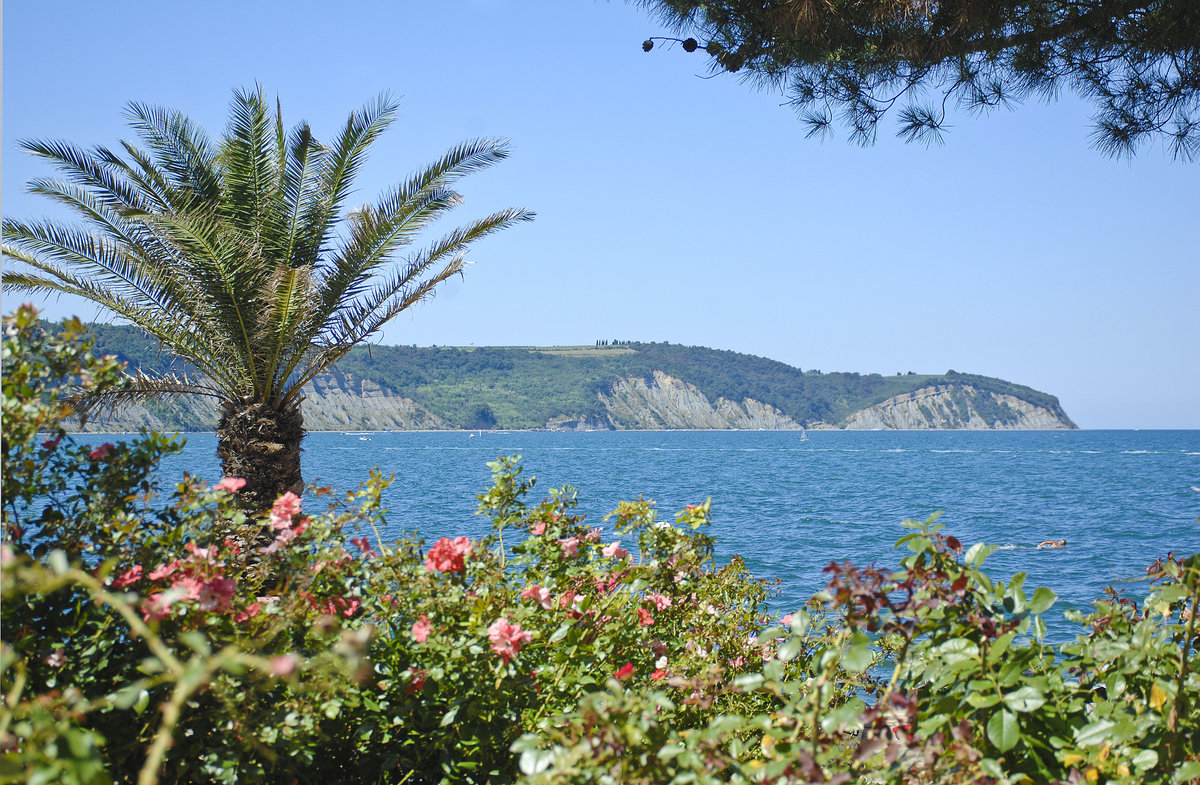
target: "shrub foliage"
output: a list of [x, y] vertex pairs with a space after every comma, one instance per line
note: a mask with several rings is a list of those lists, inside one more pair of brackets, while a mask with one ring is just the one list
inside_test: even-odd
[[706, 502], [662, 520], [649, 500], [622, 502], [600, 527], [576, 513], [574, 491], [558, 488], [537, 504], [517, 458], [494, 462], [494, 485], [478, 497], [494, 533], [482, 539], [383, 542], [382, 475], [343, 497], [322, 489], [280, 497], [267, 515], [247, 516], [236, 504], [241, 477], [208, 483], [189, 476], [166, 494], [155, 488], [152, 469], [179, 442], [149, 434], [125, 444], [82, 447], [61, 429], [63, 385], [122, 385], [118, 364], [89, 354], [76, 321], [56, 336], [36, 330], [33, 312], [24, 308], [7, 321], [4, 342], [3, 630], [0, 782], [264, 782], [629, 782], [1186, 782], [1200, 777], [1194, 606], [1200, 594], [1200, 558], [1167, 556], [1149, 569], [1153, 590], [1140, 606], [1114, 593], [1075, 617], [1080, 634], [1068, 644], [1047, 643], [1041, 619], [1056, 599], [1047, 588], [1026, 592], [1022, 575], [996, 582], [982, 570], [988, 547], [965, 548], [933, 520], [916, 523], [899, 543], [907, 552], [896, 570], [832, 563], [828, 591], [781, 619], [768, 611], [772, 585], [751, 576], [739, 560], [715, 564]]

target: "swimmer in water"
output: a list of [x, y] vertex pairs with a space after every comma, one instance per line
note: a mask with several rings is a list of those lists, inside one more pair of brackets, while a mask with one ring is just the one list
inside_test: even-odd
[[1037, 549], [1049, 549], [1062, 548], [1066, 546], [1066, 542], [1065, 538], [1060, 540], [1054, 541], [1048, 540], [1044, 541], [1037, 546]]

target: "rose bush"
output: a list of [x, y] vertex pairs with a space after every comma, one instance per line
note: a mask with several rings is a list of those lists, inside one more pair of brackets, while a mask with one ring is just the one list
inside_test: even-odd
[[385, 478], [375, 472], [361, 489], [341, 497], [320, 489], [281, 496], [266, 514], [250, 517], [237, 506], [241, 477], [209, 483], [188, 476], [167, 495], [154, 486], [153, 466], [180, 442], [152, 435], [95, 448], [81, 446], [62, 428], [64, 386], [98, 389], [122, 384], [116, 362], [88, 355], [77, 321], [52, 336], [24, 308], [6, 322], [4, 341], [4, 476], [0, 677], [0, 782], [411, 782], [1031, 782], [1189, 782], [1200, 776], [1195, 604], [1200, 600], [1200, 557], [1167, 557], [1151, 568], [1152, 592], [1140, 606], [1116, 594], [1075, 617], [1081, 634], [1067, 645], [1048, 644], [1040, 617], [1055, 601], [1048, 589], [1025, 593], [1022, 576], [995, 582], [983, 571], [986, 547], [965, 548], [932, 520], [911, 525], [898, 571], [834, 563], [827, 592], [779, 619], [767, 610], [773, 586], [750, 575], [741, 561], [714, 563], [707, 502], [662, 521], [649, 500], [626, 501], [597, 526], [577, 513], [575, 491], [563, 487], [536, 504], [517, 458], [496, 460], [493, 485], [478, 500], [495, 527], [487, 538], [383, 542]]

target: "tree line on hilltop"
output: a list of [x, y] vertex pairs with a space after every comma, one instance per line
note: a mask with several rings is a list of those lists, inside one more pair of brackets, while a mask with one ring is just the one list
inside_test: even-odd
[[[901, 394], [939, 383], [1010, 395], [1065, 417], [1056, 397], [1009, 381], [968, 373], [884, 375], [803, 370], [778, 361], [732, 351], [657, 342], [622, 341], [623, 353], [520, 347], [446, 347], [378, 346], [354, 349], [337, 363], [336, 370], [372, 381], [397, 394], [411, 398], [443, 419], [451, 428], [538, 428], [557, 417], [587, 418], [604, 423], [607, 413], [599, 395], [609, 393], [618, 380], [638, 378], [651, 382], [656, 371], [691, 383], [712, 402], [722, 397], [739, 403], [750, 398], [776, 407], [800, 424], [838, 423], [855, 412]], [[190, 367], [130, 326], [90, 324], [98, 352], [112, 354], [130, 365], [130, 371], [192, 373]], [[991, 420], [1010, 421], [1018, 415], [1000, 403], [979, 414]], [[987, 398], [975, 397], [972, 406], [990, 406]], [[169, 407], [159, 405], [156, 414], [170, 416]]]

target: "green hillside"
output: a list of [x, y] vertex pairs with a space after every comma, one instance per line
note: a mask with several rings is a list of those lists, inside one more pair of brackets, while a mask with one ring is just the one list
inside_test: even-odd
[[[355, 349], [336, 365], [338, 371], [373, 381], [428, 408], [453, 428], [538, 428], [557, 417], [605, 419], [606, 411], [599, 397], [621, 379], [651, 378], [656, 370], [694, 385], [711, 401], [723, 397], [737, 402], [749, 398], [774, 406], [799, 423], [840, 423], [850, 414], [895, 396], [935, 384], [969, 385], [983, 391], [1013, 395], [1067, 419], [1054, 396], [998, 379], [951, 371], [946, 374], [884, 376], [876, 374], [806, 372], [777, 361], [741, 353], [665, 343], [626, 343], [618, 345], [567, 347], [443, 347], [379, 346]], [[134, 368], [188, 370], [131, 327], [92, 325], [98, 352], [115, 354]], [[1012, 414], [999, 407], [991, 415], [1003, 422]]]

